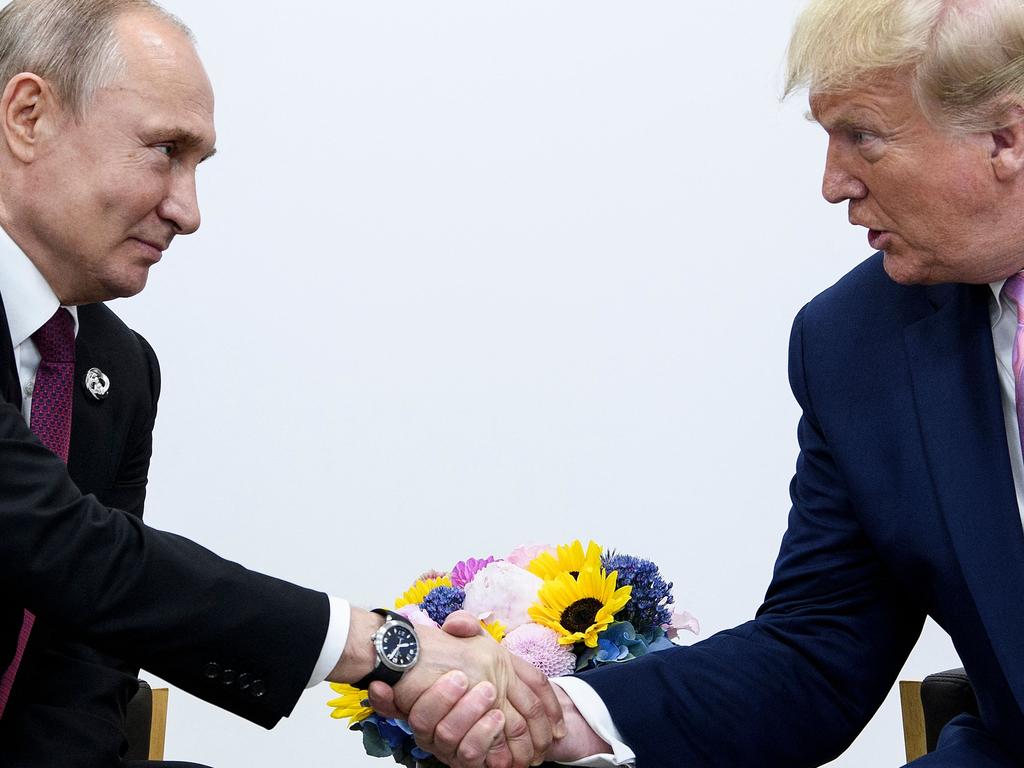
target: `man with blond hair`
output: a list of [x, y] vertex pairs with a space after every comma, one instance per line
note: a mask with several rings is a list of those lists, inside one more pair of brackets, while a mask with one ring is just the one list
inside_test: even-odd
[[483, 682], [502, 712], [489, 720], [487, 733], [505, 764], [523, 768], [548, 746], [561, 714], [544, 676], [485, 638], [456, 639], [435, 628], [414, 629], [399, 617], [361, 610], [328, 595], [246, 570], [180, 537], [149, 529], [141, 522], [159, 385], [157, 358], [147, 343], [123, 324], [102, 302], [139, 293], [174, 237], [194, 233], [200, 225], [195, 179], [198, 166], [214, 154], [213, 91], [186, 27], [148, 0], [15, 0], [0, 10], [0, 765], [4, 768], [110, 768], [121, 765], [125, 705], [140, 665], [203, 699], [268, 728], [290, 713], [305, 687], [327, 680], [352, 683], [389, 678], [407, 707], [443, 673], [457, 667], [466, 684]]
[[[796, 23], [789, 52], [787, 93], [809, 87], [811, 115], [829, 135], [822, 193], [830, 203], [848, 203], [850, 224], [865, 227], [874, 255], [804, 307], [795, 319], [790, 348], [790, 384], [803, 411], [798, 430], [800, 453], [791, 489], [792, 509], [771, 585], [754, 620], [688, 648], [675, 649], [583, 676], [590, 689], [562, 699], [571, 735], [554, 745], [548, 757], [586, 765], [689, 766], [802, 768], [830, 762], [852, 742], [885, 698], [929, 615], [950, 634], [976, 691], [981, 717], [961, 715], [943, 730], [937, 749], [913, 765], [933, 767], [1007, 768], [1024, 764], [1024, 465], [1021, 430], [1024, 410], [1024, 0], [813, 0]], [[481, 764], [458, 756], [476, 753], [468, 727], [483, 708], [478, 700], [457, 695], [441, 681], [412, 707], [419, 731], [460, 768]], [[376, 690], [380, 706], [388, 706], [386, 690]]]

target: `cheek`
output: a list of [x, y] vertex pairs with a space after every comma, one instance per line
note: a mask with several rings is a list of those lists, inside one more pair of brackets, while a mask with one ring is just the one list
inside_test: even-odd
[[130, 227], [142, 221], [158, 207], [165, 194], [163, 180], [158, 174], [136, 170], [129, 174], [117, 174], [107, 178], [96, 189], [95, 205], [102, 209], [105, 221], [112, 227], [121, 228]]

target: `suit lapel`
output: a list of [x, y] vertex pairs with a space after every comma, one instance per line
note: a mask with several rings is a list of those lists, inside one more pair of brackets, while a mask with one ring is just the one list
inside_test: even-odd
[[17, 373], [12, 342], [5, 307], [0, 296], [0, 396], [7, 402], [13, 405], [20, 411], [22, 403], [20, 382]]
[[113, 427], [114, 404], [107, 400], [97, 400], [87, 393], [83, 385], [88, 369], [96, 367], [109, 373], [116, 367], [108, 355], [104, 344], [97, 342], [94, 332], [90, 307], [83, 306], [79, 308], [79, 331], [76, 341], [76, 359], [72, 417], [72, 431], [68, 465], [69, 473], [78, 486], [88, 492], [95, 492], [113, 481], [111, 465], [112, 457], [116, 454]]
[[936, 494], [967, 583], [996, 652], [1019, 704], [1024, 708], [1024, 655], [1020, 651], [1020, 638], [1024, 637], [1024, 530], [1016, 501], [988, 311], [988, 286], [939, 286], [928, 291], [938, 311], [906, 328], [905, 337], [924, 448]]

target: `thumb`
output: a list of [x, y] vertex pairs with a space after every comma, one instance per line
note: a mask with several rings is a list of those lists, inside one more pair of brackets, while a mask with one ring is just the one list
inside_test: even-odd
[[474, 637], [480, 634], [482, 630], [480, 623], [473, 614], [466, 611], [457, 611], [448, 616], [442, 628], [447, 633], [454, 636], [463, 638]]

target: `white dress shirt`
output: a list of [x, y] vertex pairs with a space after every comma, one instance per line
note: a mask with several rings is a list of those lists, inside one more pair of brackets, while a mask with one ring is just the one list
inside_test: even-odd
[[[1018, 507], [1024, 516], [1024, 461], [1016, 412], [1015, 385], [1012, 369], [1012, 354], [1017, 326], [1017, 307], [1012, 298], [1001, 293], [1005, 280], [989, 284], [994, 299], [989, 303], [991, 329], [999, 381], [1004, 422]], [[636, 755], [623, 743], [605, 704], [589, 685], [577, 678], [554, 680], [565, 690], [595, 732], [612, 746], [612, 754], [598, 755], [569, 765], [603, 768], [610, 766], [632, 765]]]
[[[0, 227], [0, 290], [8, 322], [23, 402], [22, 413], [27, 423], [30, 423], [32, 392], [41, 357], [31, 336], [49, 320], [61, 305], [57, 296], [33, 263], [4, 230]], [[330, 622], [323, 649], [309, 681], [309, 688], [323, 682], [339, 660], [346, 644], [350, 621], [350, 607], [347, 601], [330, 596]], [[79, 325], [76, 306], [66, 307], [74, 319], [74, 330], [77, 337]]]

